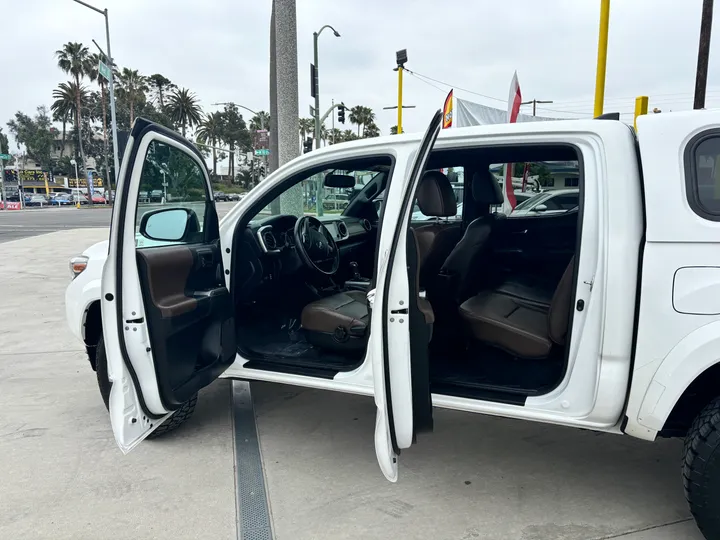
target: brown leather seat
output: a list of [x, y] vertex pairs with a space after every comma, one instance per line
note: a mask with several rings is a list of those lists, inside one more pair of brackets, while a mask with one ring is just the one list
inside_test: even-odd
[[505, 218], [504, 214], [490, 213], [491, 206], [503, 203], [503, 196], [496, 178], [487, 169], [473, 174], [471, 189], [473, 198], [481, 213], [480, 217], [472, 221], [467, 227], [462, 237], [442, 265], [440, 272], [448, 284], [444, 292], [444, 296], [451, 296], [459, 303], [477, 291], [478, 275], [479, 271], [487, 261], [485, 256], [490, 243], [491, 234], [497, 220]]
[[323, 298], [306, 305], [301, 314], [301, 326], [307, 331], [306, 336], [309, 342], [324, 348], [351, 349], [364, 348], [369, 316], [366, 293], [361, 291], [347, 291]]
[[460, 307], [460, 314], [475, 339], [502, 349], [518, 357], [527, 358], [545, 358], [550, 354], [553, 344], [564, 345], [567, 333], [573, 293], [572, 286], [573, 282], [574, 262], [573, 258], [564, 273], [555, 291], [548, 308], [526, 302], [523, 298], [506, 294], [498, 291], [486, 291], [474, 296], [463, 303]]
[[[367, 337], [367, 327], [369, 318], [366, 295], [363, 291], [346, 291], [313, 302], [305, 306], [301, 315], [301, 325], [309, 342], [319, 347], [343, 351], [364, 349]], [[436, 257], [440, 259], [438, 267], [452, 248], [446, 244], [451, 235], [442, 230], [436, 231], [430, 226], [423, 226], [414, 230], [409, 228], [409, 260], [413, 260], [418, 271], [414, 281], [418, 308], [424, 317], [426, 324], [432, 325], [434, 321], [434, 313], [430, 302], [420, 294], [420, 271], [430, 258]], [[455, 215], [457, 207], [451, 185], [446, 176], [438, 171], [428, 171], [420, 182], [417, 192], [417, 201], [422, 212], [427, 216], [446, 217]]]
[[[438, 274], [442, 265], [460, 240], [462, 236], [462, 229], [460, 221], [436, 221], [412, 228], [418, 242], [419, 254], [420, 282], [421, 287], [428, 287], [430, 283]], [[430, 217], [445, 218], [456, 216], [457, 210], [457, 202], [450, 182], [447, 176], [440, 171], [432, 170], [425, 172], [417, 190], [416, 199], [418, 206], [423, 214]]]

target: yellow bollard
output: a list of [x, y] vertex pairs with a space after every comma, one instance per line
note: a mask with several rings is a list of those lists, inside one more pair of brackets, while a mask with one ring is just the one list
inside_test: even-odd
[[642, 115], [646, 115], [648, 111], [648, 102], [649, 100], [648, 96], [640, 96], [636, 98], [635, 102], [634, 123], [634, 127], [637, 132], [637, 120], [638, 116]]

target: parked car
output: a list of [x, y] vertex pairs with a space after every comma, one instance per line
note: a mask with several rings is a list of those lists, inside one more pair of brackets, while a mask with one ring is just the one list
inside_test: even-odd
[[[118, 206], [107, 241], [92, 246], [72, 261], [73, 279], [66, 290], [66, 313], [71, 332], [86, 345], [119, 447], [127, 453], [148, 436], [173, 430], [193, 413], [199, 391], [218, 377], [278, 383], [372, 396], [376, 405], [375, 454], [382, 472], [391, 482], [398, 479], [402, 449], [427, 441], [417, 434], [433, 430], [433, 406], [652, 440], [682, 437], [682, 483], [691, 513], [706, 538], [720, 539], [720, 263], [720, 131], [720, 109], [639, 116], [636, 131], [623, 122], [603, 119], [475, 126], [441, 131], [442, 111], [436, 112], [424, 137], [412, 134], [342, 143], [296, 158], [251, 191], [247, 203], [216, 223], [197, 201], [151, 210], [134, 223], [138, 200], [123, 195], [139, 191], [138, 160], [126, 160], [120, 172]], [[429, 215], [442, 216], [453, 196], [448, 178], [423, 173], [428, 162], [440, 168], [464, 165], [468, 181], [489, 162], [523, 162], [528, 158], [579, 163], [578, 211], [551, 214], [541, 211], [500, 220], [489, 209], [502, 202], [494, 176], [480, 174], [464, 204], [471, 223], [441, 222], [422, 227], [422, 242], [410, 218], [416, 198]], [[257, 213], [322, 170], [346, 169], [356, 163], [377, 173], [343, 214], [320, 216]], [[165, 145], [172, 163], [205, 162], [192, 143], [163, 127], [139, 118], [134, 122], [127, 151], [133, 155], [150, 144]], [[307, 298], [289, 294], [309, 273], [333, 284]], [[194, 184], [210, 203], [211, 184], [206, 168], [198, 166]], [[162, 249], [126, 242], [129, 233], [163, 244]], [[381, 221], [373, 215], [374, 198], [385, 191]], [[340, 181], [326, 175], [326, 188], [343, 188]], [[421, 281], [424, 274], [446, 278]]]
[[227, 200], [232, 201], [238, 201], [242, 199], [245, 194], [234, 193], [231, 193], [227, 194]]
[[527, 216], [531, 214], [541, 215], [549, 215], [563, 213], [578, 208], [579, 202], [579, 191], [576, 187], [569, 189], [560, 189], [547, 191], [538, 193], [522, 202], [520, 202], [510, 214], [512, 217]]
[[45, 195], [39, 194], [35, 194], [28, 197], [30, 198], [26, 197], [25, 202], [26, 206], [30, 207], [39, 206], [46, 206], [50, 203], [48, 199]]
[[59, 193], [49, 201], [51, 205], [58, 206], [64, 206], [73, 204], [72, 198], [71, 194]]
[[220, 191], [216, 191], [215, 193], [214, 191], [214, 200], [217, 201], [226, 201], [230, 200], [229, 195], [224, 192]]
[[108, 202], [107, 201], [104, 196], [98, 193], [93, 193], [92, 198], [92, 203], [95, 204], [105, 204]]

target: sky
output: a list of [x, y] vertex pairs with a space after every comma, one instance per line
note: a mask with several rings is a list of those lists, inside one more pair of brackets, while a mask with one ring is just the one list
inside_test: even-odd
[[[404, 110], [404, 131], [422, 131], [452, 87], [457, 97], [505, 109], [511, 77], [516, 69], [524, 100], [553, 100], [553, 104], [538, 105], [538, 115], [557, 117], [591, 117], [595, 80], [600, 0], [297, 0], [297, 26], [300, 115], [309, 116], [310, 95], [309, 66], [312, 60], [312, 33], [331, 23], [342, 36], [338, 39], [329, 30], [320, 34], [319, 55], [321, 110], [326, 110], [333, 99], [349, 106], [360, 104], [373, 108], [380, 131], [385, 135], [397, 121], [396, 112], [382, 109], [397, 104], [396, 50], [408, 49], [407, 68], [418, 75], [405, 74], [403, 103], [417, 108]], [[159, 73], [196, 93], [205, 111], [220, 109], [211, 104], [230, 100], [256, 110], [269, 110], [269, 46], [270, 0], [89, 0], [109, 9], [112, 53], [118, 66], [136, 68], [144, 75]], [[649, 95], [650, 105], [666, 111], [692, 108], [702, 0], [611, 0], [605, 112], [620, 111], [631, 121], [635, 95]], [[18, 110], [30, 114], [40, 105], [50, 106], [52, 89], [69, 78], [58, 69], [54, 52], [68, 41], [81, 41], [93, 50], [92, 38], [105, 47], [104, 17], [70, 0], [0, 0], [0, 9], [9, 17], [3, 27], [3, 61], [0, 76], [0, 125], [7, 134], [6, 123]], [[709, 70], [707, 108], [720, 106], [720, 29], [716, 10]], [[348, 123], [340, 128], [356, 129]]]

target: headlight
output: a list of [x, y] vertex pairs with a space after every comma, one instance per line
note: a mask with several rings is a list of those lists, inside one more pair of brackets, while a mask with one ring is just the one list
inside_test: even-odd
[[82, 255], [71, 258], [69, 263], [72, 279], [74, 279], [86, 269], [88, 260], [88, 257]]

